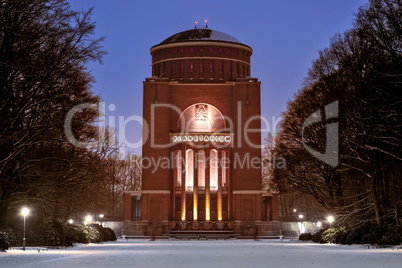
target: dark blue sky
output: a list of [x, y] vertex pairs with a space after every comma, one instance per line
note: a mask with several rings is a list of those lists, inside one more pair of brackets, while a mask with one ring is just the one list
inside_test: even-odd
[[[262, 114], [272, 123], [272, 116], [277, 118], [286, 108], [286, 104], [300, 88], [313, 60], [318, 56], [318, 51], [328, 46], [331, 37], [352, 27], [354, 14], [367, 0], [242, 0], [219, 1], [205, 0], [192, 1], [159, 0], [140, 1], [120, 0], [113, 1], [103, 0], [71, 0], [72, 9], [79, 10], [95, 7], [93, 18], [97, 23], [96, 36], [105, 36], [104, 48], [110, 53], [104, 57], [104, 65], [97, 64], [88, 65], [96, 81], [93, 87], [93, 92], [100, 95], [106, 105], [115, 104], [117, 109], [113, 112], [107, 112], [109, 116], [121, 116], [142, 115], [142, 81], [151, 75], [151, 60], [149, 48], [175, 33], [193, 28], [194, 22], [208, 20], [209, 28], [218, 30], [233, 36], [253, 48], [251, 74], [262, 82]], [[132, 142], [137, 142], [141, 136], [141, 130], [138, 123], [129, 123], [126, 130], [127, 139]]]

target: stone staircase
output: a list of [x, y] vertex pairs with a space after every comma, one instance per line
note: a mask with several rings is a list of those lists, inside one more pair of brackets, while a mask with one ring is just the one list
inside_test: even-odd
[[241, 235], [239, 234], [235, 234], [233, 231], [229, 230], [173, 230], [168, 234], [169, 238], [169, 239], [180, 240], [216, 240], [223, 239], [221, 240], [233, 239], [237, 239], [235, 238]]

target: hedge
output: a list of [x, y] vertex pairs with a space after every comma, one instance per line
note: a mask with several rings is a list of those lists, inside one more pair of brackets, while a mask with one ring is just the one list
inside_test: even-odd
[[390, 245], [400, 245], [402, 241], [402, 230], [400, 227], [383, 225], [379, 225], [371, 223], [365, 223], [353, 228], [348, 228], [344, 227], [323, 229], [320, 230], [314, 234], [309, 233], [301, 234], [298, 240], [307, 241], [311, 241], [319, 243], [325, 243], [350, 244], [367, 244]]
[[[44, 224], [39, 226], [32, 230], [27, 230], [26, 232], [27, 246], [52, 246], [67, 247], [72, 246], [76, 243], [80, 243], [84, 244], [91, 243], [97, 243], [117, 240], [115, 233], [112, 229], [103, 227], [97, 224], [87, 225], [71, 224], [63, 223], [57, 220], [52, 220]], [[18, 239], [11, 228], [0, 231], [0, 251], [8, 249], [10, 247], [21, 246], [22, 242], [22, 238]], [[18, 237], [22, 236], [18, 233]]]

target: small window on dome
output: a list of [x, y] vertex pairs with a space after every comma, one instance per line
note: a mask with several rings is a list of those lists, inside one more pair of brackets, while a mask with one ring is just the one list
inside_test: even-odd
[[172, 54], [176, 53], [175, 52], [175, 49], [172, 49]]
[[212, 74], [213, 70], [213, 61], [210, 61], [210, 71]]
[[184, 48], [181, 48], [181, 52], [183, 53], [184, 52]]
[[201, 46], [200, 51], [201, 52], [203, 52], [203, 48]]
[[190, 52], [193, 52], [194, 48], [190, 48]]
[[231, 54], [231, 49], [228, 49], [228, 54]]
[[181, 64], [181, 68], [179, 69], [181, 69], [181, 73], [184, 73], [184, 63], [182, 60]]
[[193, 61], [191, 61], [190, 64], [190, 72], [193, 72], [194, 66], [193, 65]]
[[210, 52], [213, 52], [214, 50], [215, 49], [211, 47], [210, 50]]
[[200, 61], [200, 72], [203, 73], [204, 69], [204, 62], [202, 61]]
[[219, 63], [219, 68], [221, 74], [223, 71], [223, 63], [221, 60]]
[[221, 48], [219, 48], [219, 52], [222, 53], [223, 49]]

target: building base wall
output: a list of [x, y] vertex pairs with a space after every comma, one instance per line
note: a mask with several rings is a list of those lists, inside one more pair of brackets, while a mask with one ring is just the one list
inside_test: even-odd
[[167, 221], [163, 222], [159, 221], [129, 221], [125, 220], [123, 224], [123, 228], [122, 235], [137, 237], [148, 237], [169, 235], [173, 230], [178, 231], [178, 230], [187, 231], [204, 231], [208, 232], [213, 231], [232, 231], [236, 236], [257, 237], [271, 237], [283, 235], [289, 237], [297, 237], [300, 232], [298, 223], [283, 223], [275, 221], [259, 221], [255, 222], [249, 221], [195, 221], [191, 222], [187, 221]]

